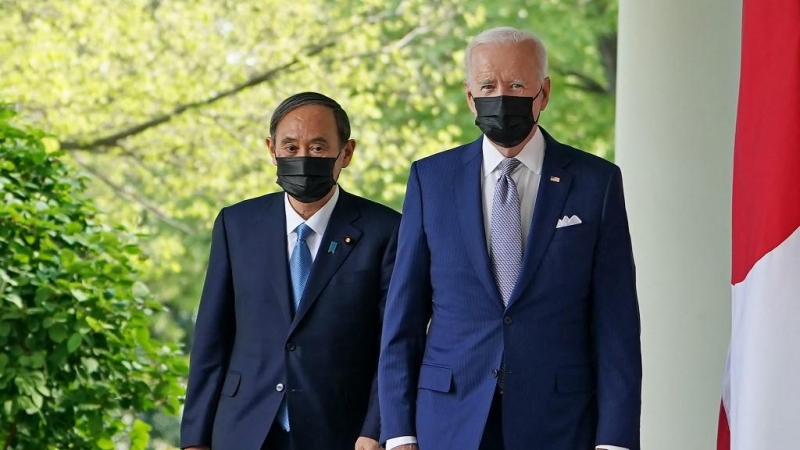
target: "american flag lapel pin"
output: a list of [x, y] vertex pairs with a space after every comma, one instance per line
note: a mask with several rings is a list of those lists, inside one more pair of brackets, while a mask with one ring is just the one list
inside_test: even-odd
[[560, 177], [555, 176], [551, 176], [550, 179], [551, 182], [554, 182], [559, 183], [560, 181]]

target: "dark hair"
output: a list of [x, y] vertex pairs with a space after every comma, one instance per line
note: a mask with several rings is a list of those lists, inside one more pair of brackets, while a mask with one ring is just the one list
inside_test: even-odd
[[276, 131], [278, 125], [288, 113], [300, 107], [308, 105], [319, 105], [328, 107], [333, 111], [338, 131], [339, 145], [344, 145], [350, 138], [350, 122], [347, 114], [341, 106], [334, 100], [322, 94], [314, 92], [303, 92], [291, 96], [280, 103], [273, 113], [270, 123], [270, 134], [274, 139]]

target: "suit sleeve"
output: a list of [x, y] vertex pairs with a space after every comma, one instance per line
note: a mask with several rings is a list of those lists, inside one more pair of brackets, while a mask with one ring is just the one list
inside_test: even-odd
[[[383, 325], [384, 314], [387, 294], [395, 263], [397, 244], [398, 231], [396, 225], [393, 231], [385, 249], [381, 265], [379, 320]], [[368, 437], [378, 441], [380, 437], [380, 414], [378, 384], [378, 374], [376, 367], [376, 372], [373, 378], [369, 405], [360, 436]]]
[[598, 421], [596, 439], [596, 445], [612, 445], [634, 450], [640, 450], [641, 377], [642, 371], [640, 333], [640, 318], [635, 283], [635, 270], [628, 221], [625, 209], [621, 173], [616, 166], [606, 188], [598, 241], [596, 245], [592, 284], [592, 325], [597, 368]]
[[380, 397], [381, 427], [381, 441], [402, 436], [415, 436], [416, 399], [419, 370], [425, 348], [427, 325], [431, 315], [431, 304], [430, 253], [424, 230], [423, 209], [423, 199], [416, 162], [411, 167], [399, 232], [397, 256], [387, 298], [380, 356], [378, 384]]
[[212, 243], [208, 267], [197, 318], [191, 355], [186, 401], [181, 426], [181, 447], [211, 446], [212, 430], [221, 384], [229, 358], [235, 332], [234, 299], [231, 270], [223, 209], [216, 219], [212, 235]]

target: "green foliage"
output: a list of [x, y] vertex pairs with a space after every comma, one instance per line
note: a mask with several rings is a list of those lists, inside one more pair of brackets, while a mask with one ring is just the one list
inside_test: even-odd
[[186, 373], [185, 359], [171, 346], [156, 342], [149, 333], [150, 318], [163, 308], [137, 278], [132, 261], [142, 254], [135, 240], [124, 229], [109, 227], [84, 196], [84, 183], [60, 159], [63, 154], [46, 150], [47, 136], [40, 131], [19, 129], [8, 122], [14, 115], [7, 105], [0, 105], [0, 296], [0, 449], [113, 449], [118, 441], [127, 441], [131, 449], [146, 449], [150, 427], [131, 415], [160, 407], [177, 414], [180, 377]]

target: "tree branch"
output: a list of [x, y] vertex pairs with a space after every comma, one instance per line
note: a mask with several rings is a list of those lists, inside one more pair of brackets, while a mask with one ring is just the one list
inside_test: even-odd
[[616, 90], [617, 39], [617, 33], [613, 32], [608, 34], [599, 36], [596, 42], [597, 48], [600, 58], [600, 63], [603, 69], [607, 83], [605, 85], [596, 79], [584, 73], [574, 70], [559, 68], [560, 64], [554, 64], [553, 71], [564, 77], [567, 85], [590, 93], [615, 96]]
[[15, 442], [17, 431], [17, 427], [16, 423], [12, 423], [10, 429], [9, 429], [4, 442], [5, 442], [4, 449], [7, 450], [12, 449], [15, 444]]
[[616, 32], [598, 37], [598, 46], [602, 64], [606, 73], [606, 77], [609, 85], [608, 90], [614, 96], [616, 92], [617, 64], [617, 42], [618, 36]]
[[[243, 144], [241, 137], [236, 135], [236, 133], [229, 128], [222, 120], [222, 117], [215, 115], [207, 115], [201, 114], [212, 120], [219, 129], [231, 140], [232, 144], [249, 154], [253, 151]], [[267, 162], [271, 162], [270, 159], [263, 156], [258, 152], [253, 155], [258, 159]]]
[[[420, 25], [414, 28], [405, 35], [399, 40], [390, 46], [396, 49], [400, 49], [408, 45], [418, 36], [427, 33], [432, 29], [428, 26], [424, 26]], [[383, 48], [386, 49], [386, 47]]]
[[129, 187], [117, 184], [85, 162], [76, 154], [73, 153], [76, 162], [87, 171], [107, 185], [115, 192], [126, 199], [136, 202], [146, 210], [155, 215], [160, 221], [177, 230], [189, 235], [195, 234], [195, 231], [185, 224], [172, 218], [165, 212], [150, 200], [136, 192], [135, 190]]
[[[112, 134], [89, 141], [62, 141], [61, 150], [79, 150], [95, 152], [104, 152], [109, 148], [115, 146], [121, 141], [167, 122], [190, 110], [210, 105], [218, 101], [235, 95], [247, 89], [269, 81], [286, 71], [298, 65], [305, 58], [314, 56], [335, 45], [342, 33], [332, 35], [320, 44], [309, 46], [303, 54], [284, 64], [252, 77], [243, 83], [234, 86], [220, 93], [205, 99], [176, 106], [172, 111], [142, 123]], [[375, 23], [389, 16], [399, 14], [407, 1], [403, 0], [394, 12], [380, 9], [378, 13], [366, 17], [361, 23], [370, 24]], [[408, 41], [404, 45], [413, 40], [414, 36], [407, 37]], [[158, 0], [154, 0], [155, 4], [161, 2]]]
[[[593, 78], [583, 73], [572, 70], [557, 71], [566, 78], [566, 84], [571, 87], [591, 93], [600, 94], [610, 94], [609, 89], [601, 84]], [[572, 82], [570, 78], [574, 79], [577, 82]]]
[[271, 80], [301, 62], [303, 58], [313, 56], [334, 45], [335, 39], [327, 42], [310, 47], [302, 56], [250, 78], [243, 83], [234, 86], [215, 95], [205, 99], [176, 106], [170, 113], [156, 117], [138, 125], [133, 126], [118, 132], [88, 142], [76, 141], [65, 141], [61, 143], [61, 149], [65, 150], [104, 151], [111, 147], [117, 146], [120, 141], [139, 134], [149, 129], [170, 121], [189, 110], [207, 106], [226, 98], [233, 96], [245, 90]]

